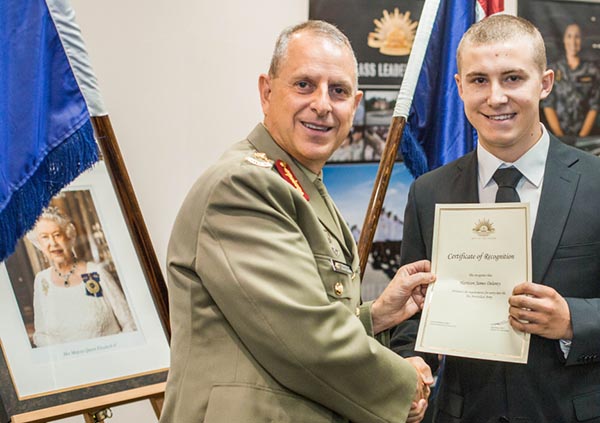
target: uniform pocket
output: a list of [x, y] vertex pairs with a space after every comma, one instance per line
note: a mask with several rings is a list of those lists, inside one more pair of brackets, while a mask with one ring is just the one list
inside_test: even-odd
[[323, 423], [331, 423], [334, 417], [331, 411], [315, 403], [290, 393], [252, 385], [240, 384], [227, 384], [225, 385], [217, 385], [212, 388], [204, 421], [206, 423], [295, 423], [300, 422]]
[[[334, 300], [346, 302], [352, 299], [357, 301], [360, 297], [360, 287], [357, 276], [353, 279], [352, 270], [349, 270], [350, 274], [345, 273], [339, 269], [334, 271], [335, 262], [332, 258], [324, 256], [315, 255], [319, 273], [321, 277], [324, 287], [329, 298]], [[347, 269], [352, 268], [346, 264]]]

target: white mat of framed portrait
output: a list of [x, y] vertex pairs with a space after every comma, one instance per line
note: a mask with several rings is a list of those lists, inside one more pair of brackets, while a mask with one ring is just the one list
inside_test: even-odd
[[[91, 170], [83, 174], [52, 200], [52, 209], [69, 218], [76, 229], [75, 240], [72, 248], [76, 262], [84, 262], [88, 271], [81, 275], [83, 281], [75, 286], [55, 286], [49, 276], [53, 269], [48, 250], [43, 251], [26, 237], [20, 241], [15, 253], [0, 265], [0, 337], [6, 370], [19, 401], [91, 386], [165, 371], [169, 364], [169, 349], [164, 327], [158, 314], [152, 296], [104, 163], [100, 162]], [[107, 319], [102, 313], [107, 309], [113, 312]], [[105, 330], [112, 325], [114, 330]]]

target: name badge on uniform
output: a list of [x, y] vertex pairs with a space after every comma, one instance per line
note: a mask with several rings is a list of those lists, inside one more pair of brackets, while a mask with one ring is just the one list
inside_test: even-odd
[[344, 274], [352, 276], [353, 274], [352, 268], [348, 265], [342, 262], [337, 261], [332, 259], [330, 259], [333, 271]]

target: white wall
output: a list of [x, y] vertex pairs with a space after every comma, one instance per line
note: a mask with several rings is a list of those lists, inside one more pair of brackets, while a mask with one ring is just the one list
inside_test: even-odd
[[[144, 1], [102, 0], [71, 0], [89, 52], [116, 135], [159, 260], [164, 269], [167, 244], [172, 224], [178, 209], [191, 184], [230, 144], [243, 138], [262, 117], [257, 90], [257, 76], [267, 70], [275, 38], [282, 28], [308, 18], [308, 0], [195, 0], [148, 0]], [[148, 401], [114, 408], [111, 423], [156, 422]], [[515, 0], [506, 0], [507, 11], [516, 13]], [[84, 420], [80, 417], [74, 417], [61, 422], [78, 423]]]

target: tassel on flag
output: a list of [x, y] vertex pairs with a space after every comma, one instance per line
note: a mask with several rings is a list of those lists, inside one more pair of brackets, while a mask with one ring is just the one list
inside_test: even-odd
[[0, 43], [2, 50], [0, 57], [0, 158], [0, 262], [12, 253], [19, 238], [32, 227], [39, 214], [55, 194], [98, 160], [98, 148], [94, 138], [90, 116], [105, 115], [94, 74], [91, 69], [79, 29], [75, 23], [73, 11], [66, 0], [4, 0], [0, 9]]

